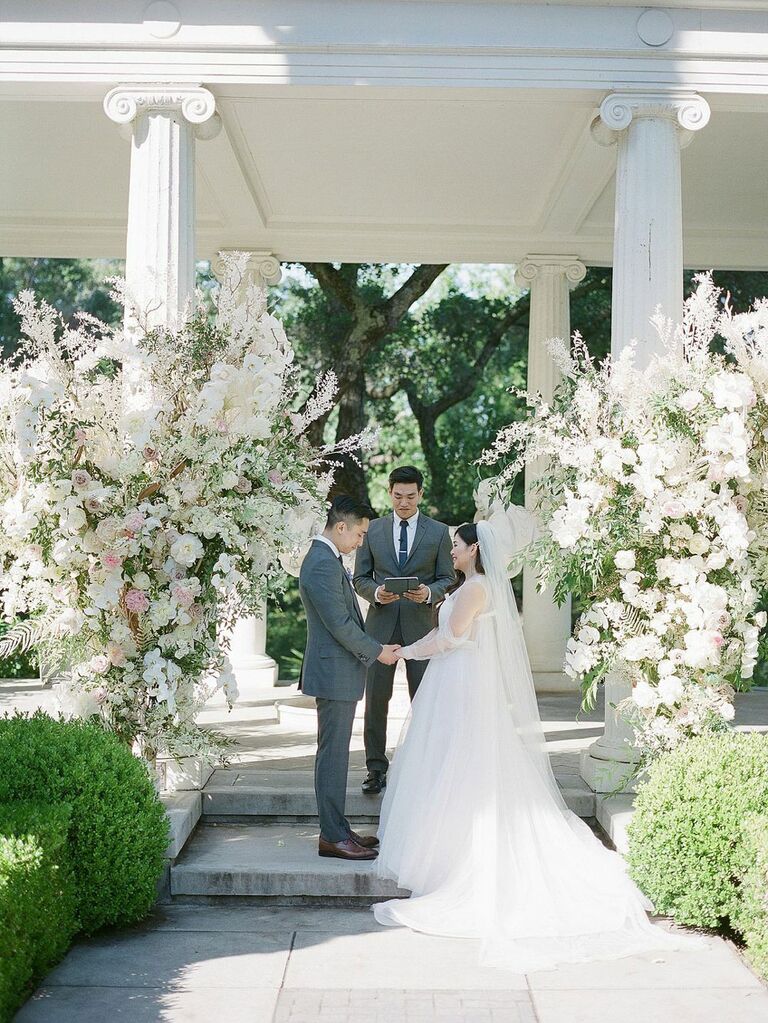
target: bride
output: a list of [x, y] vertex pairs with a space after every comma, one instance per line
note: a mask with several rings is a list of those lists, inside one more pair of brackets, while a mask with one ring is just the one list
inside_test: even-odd
[[524, 972], [555, 968], [558, 963], [617, 958], [646, 951], [693, 947], [703, 939], [663, 930], [646, 917], [651, 905], [628, 877], [621, 856], [605, 848], [583, 821], [566, 807], [551, 769], [518, 614], [506, 566], [531, 537], [532, 517], [520, 507], [506, 510], [497, 502], [488, 521], [459, 526], [451, 551], [458, 580], [438, 610], [438, 627], [418, 642], [401, 648], [403, 658], [430, 659], [394, 760], [382, 808], [377, 873], [413, 893], [410, 899], [393, 899], [373, 906], [377, 922], [444, 936], [480, 939], [482, 964]]

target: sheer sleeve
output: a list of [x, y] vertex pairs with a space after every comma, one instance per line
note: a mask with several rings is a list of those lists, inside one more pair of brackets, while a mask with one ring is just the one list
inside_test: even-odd
[[407, 659], [423, 660], [459, 647], [470, 641], [468, 634], [475, 619], [483, 610], [487, 601], [486, 590], [481, 582], [469, 582], [460, 587], [451, 603], [450, 613], [442, 615], [440, 625], [417, 642], [401, 648], [401, 655]]

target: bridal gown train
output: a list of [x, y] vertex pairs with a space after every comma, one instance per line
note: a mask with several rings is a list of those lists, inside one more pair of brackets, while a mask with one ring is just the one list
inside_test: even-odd
[[560, 963], [617, 958], [646, 951], [701, 947], [702, 938], [667, 931], [650, 922], [645, 911], [653, 908], [628, 876], [622, 857], [604, 847], [584, 822], [567, 808], [551, 771], [521, 628], [506, 572], [510, 551], [499, 541], [500, 525], [509, 526], [495, 514], [496, 528], [479, 523], [480, 549], [487, 575], [474, 575], [441, 604], [437, 630], [403, 650], [406, 656], [430, 659], [393, 761], [382, 807], [377, 873], [413, 893], [410, 898], [382, 902], [372, 907], [378, 922], [443, 936], [479, 939], [481, 964], [523, 972], [555, 968]]

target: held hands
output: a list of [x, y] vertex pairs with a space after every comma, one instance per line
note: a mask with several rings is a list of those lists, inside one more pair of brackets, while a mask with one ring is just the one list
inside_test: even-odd
[[389, 665], [396, 664], [399, 659], [399, 652], [402, 647], [398, 644], [388, 644], [383, 646], [381, 651], [377, 658], [378, 661], [384, 664]]

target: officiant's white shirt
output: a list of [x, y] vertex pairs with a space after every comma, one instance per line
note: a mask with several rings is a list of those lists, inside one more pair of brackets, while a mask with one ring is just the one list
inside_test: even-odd
[[[415, 537], [420, 513], [418, 509], [409, 519], [402, 519], [398, 514], [393, 511], [393, 544], [395, 552], [396, 560], [399, 560], [400, 540], [400, 532], [401, 522], [405, 522], [407, 527], [407, 549], [409, 557]], [[380, 591], [384, 588], [380, 585], [375, 592], [374, 599], [379, 604]], [[432, 604], [431, 593], [426, 602], [428, 604]]]

